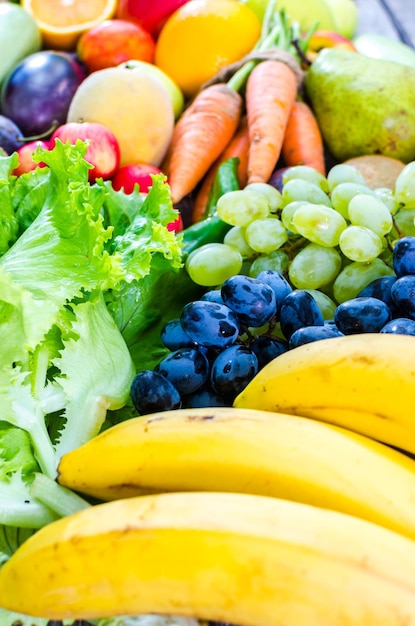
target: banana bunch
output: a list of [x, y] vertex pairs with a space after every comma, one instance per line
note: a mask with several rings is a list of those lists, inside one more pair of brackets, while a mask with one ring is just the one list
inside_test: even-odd
[[220, 407], [204, 409], [184, 409], [162, 412], [127, 420], [104, 432], [87, 443], [63, 456], [58, 468], [58, 482], [63, 486], [101, 500], [111, 500], [154, 493], [196, 491], [248, 493], [297, 501], [354, 515], [394, 530], [415, 540], [415, 461], [388, 446], [345, 429], [303, 417], [257, 410]]
[[411, 336], [378, 333], [349, 335], [306, 344], [281, 355], [265, 366], [239, 395], [233, 405], [238, 408], [252, 408], [300, 415], [337, 425], [401, 449], [415, 455], [415, 418], [414, 411], [415, 389], [415, 337]]
[[140, 496], [97, 505], [44, 527], [26, 541], [0, 571], [0, 606], [53, 619], [91, 619], [103, 616], [155, 613], [191, 616], [249, 626], [330, 626], [341, 625], [390, 626], [415, 624], [415, 542], [380, 526], [345, 514], [300, 503], [259, 495], [209, 492], [181, 493]]
[[62, 456], [56, 480], [63, 486], [103, 502], [46, 526], [28, 539], [0, 570], [0, 606], [17, 612], [54, 619], [82, 619], [152, 613], [183, 616], [249, 626], [378, 626], [415, 625], [415, 460], [403, 452], [415, 452], [415, 425], [412, 409], [415, 387], [415, 337], [367, 333], [309, 343], [283, 354], [262, 369], [235, 401], [234, 407], [213, 407], [160, 412], [131, 419], [109, 429], [82, 446]]

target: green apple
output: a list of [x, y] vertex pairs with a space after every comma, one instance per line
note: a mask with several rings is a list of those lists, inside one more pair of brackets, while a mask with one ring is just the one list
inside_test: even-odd
[[40, 31], [36, 22], [32, 16], [19, 5], [8, 2], [0, 2], [0, 40], [1, 44], [0, 65], [0, 83], [2, 83], [10, 71], [22, 60], [30, 54], [40, 50], [42, 41]]
[[184, 107], [184, 97], [183, 93], [177, 84], [162, 70], [153, 64], [144, 61], [136, 60], [131, 60], [121, 63], [120, 66], [126, 68], [146, 74], [150, 75], [162, 82], [170, 94], [172, 99], [173, 108], [175, 119], [179, 117], [183, 111]]
[[[313, 24], [318, 21], [318, 29], [337, 32], [345, 37], [350, 38], [353, 36], [357, 28], [358, 20], [358, 12], [355, 0], [280, 0], [277, 4], [277, 9], [285, 9], [290, 19], [299, 22], [302, 32], [307, 32]], [[251, 8], [251, 9], [258, 17], [262, 21], [269, 0], [238, 0]]]

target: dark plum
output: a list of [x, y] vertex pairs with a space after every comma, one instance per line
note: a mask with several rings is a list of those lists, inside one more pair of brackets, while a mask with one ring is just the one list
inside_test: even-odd
[[277, 312], [279, 312], [282, 302], [286, 296], [293, 291], [293, 289], [287, 279], [280, 273], [274, 270], [264, 270], [258, 274], [256, 278], [266, 283], [273, 289], [276, 299]]
[[16, 151], [25, 144], [22, 131], [15, 123], [15, 122], [5, 115], [0, 115], [0, 147], [9, 155]]
[[398, 334], [409, 335], [415, 335], [415, 320], [407, 318], [395, 318], [387, 323], [381, 328], [380, 333]]
[[69, 53], [50, 50], [44, 50], [32, 54], [23, 59], [10, 73], [3, 84], [1, 94], [0, 107], [2, 114], [13, 120], [26, 136], [46, 135], [50, 128], [65, 123], [69, 105], [76, 90], [85, 77], [83, 70]]
[[216, 407], [222, 407], [229, 406], [233, 403], [224, 396], [215, 392], [210, 385], [205, 385], [194, 392], [183, 396], [183, 408], [193, 408]]
[[269, 362], [288, 350], [288, 342], [273, 337], [269, 337], [265, 335], [260, 335], [253, 340], [249, 347], [257, 355], [259, 370]]
[[274, 292], [270, 286], [258, 279], [242, 275], [235, 275], [224, 282], [221, 288], [221, 294], [225, 304], [235, 312], [242, 324], [253, 327], [261, 327], [272, 319], [276, 314], [276, 300]]
[[208, 359], [201, 349], [189, 348], [183, 348], [172, 352], [160, 361], [154, 369], [159, 373], [166, 377], [176, 388], [180, 394], [185, 394], [194, 392], [208, 381], [210, 370], [210, 365]]
[[233, 394], [234, 397], [243, 390], [256, 374], [258, 371], [258, 361], [256, 356], [253, 351], [243, 345], [235, 344], [222, 351], [212, 364], [210, 381], [213, 389], [220, 394]]
[[402, 313], [402, 315], [415, 320], [415, 275], [406, 275], [398, 278], [394, 283], [391, 290], [391, 295], [394, 302]]
[[341, 332], [347, 335], [361, 333], [377, 333], [385, 324], [391, 320], [391, 312], [388, 306], [383, 301], [373, 297], [367, 296], [359, 296], [339, 304], [334, 315], [334, 320], [337, 327]]
[[407, 236], [398, 240], [395, 245], [393, 251], [393, 268], [397, 276], [400, 277], [407, 275], [415, 275], [415, 237]]
[[200, 299], [206, 301], [215, 302], [221, 304], [225, 304], [221, 294], [221, 289], [211, 289], [203, 294]]
[[367, 297], [374, 297], [379, 299], [386, 303], [393, 314], [398, 310], [392, 298], [391, 293], [392, 286], [396, 280], [396, 276], [383, 276], [374, 280], [361, 290], [357, 295]]
[[182, 326], [179, 318], [168, 321], [162, 328], [160, 337], [162, 342], [169, 350], [174, 351], [180, 348], [197, 347], [198, 344], [187, 335]]
[[285, 297], [281, 304], [279, 315], [280, 326], [284, 337], [288, 340], [295, 331], [302, 327], [315, 325], [324, 326], [324, 319], [320, 309], [314, 297], [307, 291], [299, 289], [295, 289]]
[[131, 398], [135, 408], [141, 414], [153, 413], [156, 412], [181, 408], [181, 400], [179, 392], [169, 380], [157, 372], [150, 370], [143, 370], [135, 375], [132, 381], [130, 391]]
[[289, 340], [289, 348], [291, 349], [307, 343], [335, 337], [344, 336], [344, 334], [339, 330], [335, 324], [325, 324], [322, 326], [309, 326], [303, 327], [295, 331], [291, 336]]
[[199, 344], [208, 348], [219, 349], [223, 349], [233, 344], [238, 337], [240, 329], [240, 324], [236, 315], [228, 306], [214, 302], [198, 300], [189, 303], [184, 306], [180, 318], [180, 322], [184, 330], [189, 336], [193, 340]]

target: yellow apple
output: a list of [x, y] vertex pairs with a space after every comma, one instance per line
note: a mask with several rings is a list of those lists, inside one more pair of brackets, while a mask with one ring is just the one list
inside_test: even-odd
[[[291, 20], [298, 21], [303, 32], [307, 32], [316, 20], [318, 23], [318, 28], [322, 30], [334, 31], [350, 39], [354, 34], [357, 28], [358, 20], [358, 12], [355, 0], [280, 0], [277, 4], [277, 9], [284, 8]], [[238, 0], [251, 8], [262, 21], [269, 0]]]

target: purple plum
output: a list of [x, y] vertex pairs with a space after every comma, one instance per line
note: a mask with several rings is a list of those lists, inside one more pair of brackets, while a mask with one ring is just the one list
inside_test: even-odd
[[44, 138], [51, 134], [55, 127], [65, 122], [68, 109], [74, 93], [86, 75], [79, 63], [68, 53], [49, 50], [45, 50], [29, 55], [16, 66], [9, 74], [4, 81], [0, 98], [0, 112], [14, 121], [22, 131], [28, 140], [36, 135]]
[[0, 147], [9, 155], [18, 150], [22, 146], [24, 145], [23, 134], [20, 128], [9, 118], [5, 116], [0, 114]]

